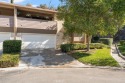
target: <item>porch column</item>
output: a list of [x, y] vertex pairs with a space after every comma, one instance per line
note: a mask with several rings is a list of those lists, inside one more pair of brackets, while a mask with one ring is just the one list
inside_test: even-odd
[[16, 40], [17, 32], [17, 9], [18, 8], [14, 7], [14, 40]]
[[56, 15], [55, 13], [53, 16], [53, 21], [56, 21], [57, 20]]

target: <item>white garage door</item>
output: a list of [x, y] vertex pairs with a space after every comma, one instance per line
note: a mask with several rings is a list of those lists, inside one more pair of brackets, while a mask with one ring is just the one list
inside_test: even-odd
[[2, 46], [4, 45], [2, 45], [4, 40], [10, 40], [11, 34], [12, 33], [0, 33], [0, 49], [2, 49]]
[[23, 43], [22, 47], [26, 49], [30, 49], [43, 48], [55, 48], [56, 46], [56, 35], [54, 34], [30, 34], [26, 33], [28, 34], [24, 33], [22, 35], [22, 39]]

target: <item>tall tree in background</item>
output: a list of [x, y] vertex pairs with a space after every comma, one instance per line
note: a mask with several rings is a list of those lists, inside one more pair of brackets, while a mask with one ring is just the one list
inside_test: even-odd
[[37, 7], [39, 8], [48, 9], [48, 6], [45, 4], [41, 4]]
[[113, 8], [112, 9], [115, 20], [117, 28], [118, 31], [121, 27], [123, 27], [125, 20], [125, 0], [116, 0], [114, 4], [113, 3]]
[[13, 4], [14, 2], [14, 0], [9, 1]]
[[[78, 1], [74, 0], [59, 0], [64, 3], [63, 4], [62, 6], [65, 7], [63, 11], [61, 10], [59, 10], [59, 16], [61, 16], [65, 22], [64, 23], [65, 26], [65, 23], [69, 23], [66, 21], [70, 21], [65, 19], [67, 19], [67, 14], [70, 19], [71, 23], [68, 24], [70, 25], [72, 23], [76, 24], [73, 26], [77, 29], [72, 28], [74, 30], [78, 30], [77, 33], [82, 33], [80, 32], [87, 34], [87, 38], [88, 42], [87, 47], [87, 51], [91, 50], [90, 49], [90, 46], [89, 46], [91, 38], [91, 36], [97, 34], [97, 33], [101, 35], [114, 34], [115, 34], [117, 30], [117, 25], [116, 25], [120, 20], [121, 22], [124, 17], [124, 13], [125, 15], [123, 8], [125, 8], [125, 7], [122, 3], [125, 1], [123, 0], [76, 0]], [[122, 18], [121, 20], [120, 18], [118, 22], [117, 16], [121, 16], [119, 17]], [[119, 10], [120, 9], [114, 10], [118, 7], [122, 8]], [[121, 24], [119, 25], [123, 25], [123, 21], [122, 23], [120, 22]], [[71, 28], [67, 28], [66, 26], [66, 29], [71, 29]], [[121, 14], [118, 13], [121, 12]], [[122, 12], [120, 11], [123, 10]]]
[[26, 6], [32, 7], [32, 4], [28, 3], [27, 2]]

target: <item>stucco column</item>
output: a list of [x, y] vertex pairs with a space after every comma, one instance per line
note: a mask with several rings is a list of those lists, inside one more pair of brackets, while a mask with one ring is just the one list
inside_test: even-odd
[[57, 21], [56, 14], [54, 14], [53, 17], [53, 21]]
[[14, 7], [14, 40], [16, 40], [17, 32], [17, 9], [18, 8]]

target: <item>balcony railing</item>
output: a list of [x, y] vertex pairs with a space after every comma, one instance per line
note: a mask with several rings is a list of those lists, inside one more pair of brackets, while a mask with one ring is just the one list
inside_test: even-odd
[[[17, 20], [17, 28], [23, 28], [38, 29], [53, 30], [57, 30], [57, 22], [55, 21], [49, 21], [45, 20], [35, 19], [28, 18], [18, 17]], [[12, 27], [13, 29], [14, 23], [14, 17], [12, 16], [8, 16], [0, 15], [0, 27]]]
[[8, 16], [0, 15], [0, 27], [13, 27], [14, 25], [14, 17], [12, 16]]
[[26, 18], [18, 17], [18, 27], [21, 28], [26, 28], [35, 29], [39, 29], [52, 30], [56, 30], [57, 29], [57, 25], [56, 21], [51, 21], [36, 19]]

